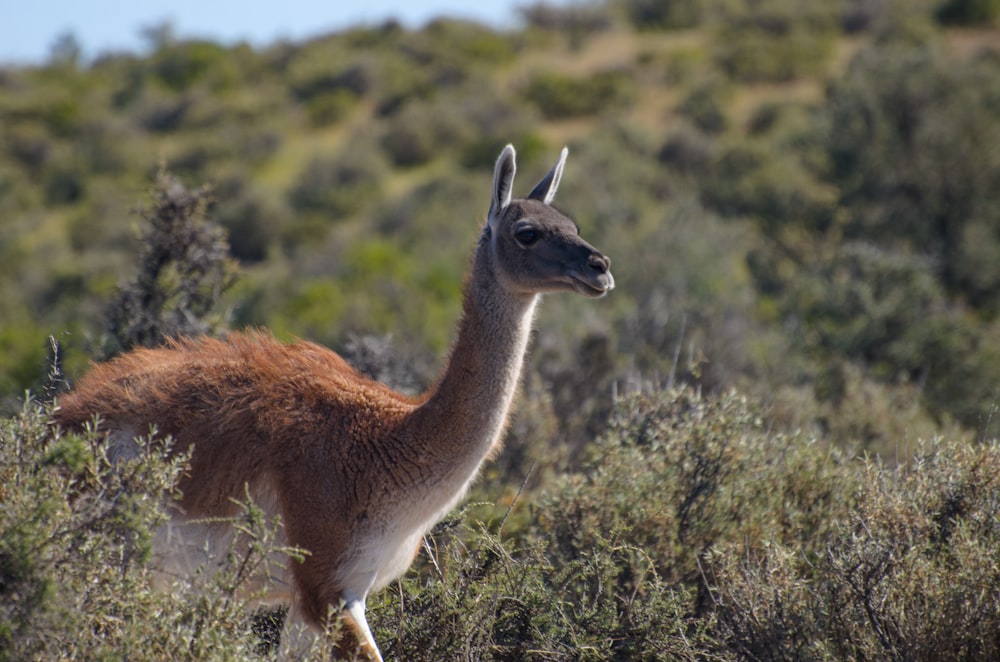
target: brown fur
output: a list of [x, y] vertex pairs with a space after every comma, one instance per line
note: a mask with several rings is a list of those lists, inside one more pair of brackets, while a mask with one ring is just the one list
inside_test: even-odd
[[[336, 353], [310, 342], [283, 345], [266, 333], [231, 334], [224, 340], [205, 338], [177, 340], [160, 349], [140, 349], [103, 364], [97, 364], [60, 404], [55, 420], [66, 428], [81, 428], [96, 412], [110, 425], [123, 420], [155, 425], [160, 436], [173, 436], [176, 450], [185, 450], [192, 444], [199, 443], [188, 478], [182, 482], [183, 507], [190, 516], [213, 515], [230, 506], [227, 499], [242, 497], [244, 484], [264, 480], [284, 482], [283, 469], [311, 465], [358, 479], [374, 468], [363, 462], [347, 464], [349, 457], [369, 454], [365, 449], [412, 411], [417, 403], [359, 374]], [[189, 477], [210, 475], [213, 480], [200, 484]], [[338, 443], [314, 444], [316, 437]], [[137, 434], [148, 434], [148, 429], [133, 430]]]

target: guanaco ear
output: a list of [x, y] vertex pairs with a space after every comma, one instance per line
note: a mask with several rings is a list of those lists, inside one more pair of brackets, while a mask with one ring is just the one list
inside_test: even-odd
[[508, 144], [501, 153], [495, 165], [492, 199], [489, 214], [489, 222], [493, 222], [511, 202], [513, 181], [516, 169], [515, 160], [515, 151], [512, 145]]
[[568, 152], [568, 148], [564, 147], [562, 150], [558, 161], [552, 169], [535, 187], [531, 192], [528, 197], [542, 202], [547, 205], [551, 203], [554, 198], [560, 182]]

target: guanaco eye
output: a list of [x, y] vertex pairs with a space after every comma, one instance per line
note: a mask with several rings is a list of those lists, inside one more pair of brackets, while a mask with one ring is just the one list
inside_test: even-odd
[[524, 228], [519, 230], [515, 234], [515, 239], [523, 246], [529, 246], [537, 242], [542, 237], [538, 230], [531, 228]]

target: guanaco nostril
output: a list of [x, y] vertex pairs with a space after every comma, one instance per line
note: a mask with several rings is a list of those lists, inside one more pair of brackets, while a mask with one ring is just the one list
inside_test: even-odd
[[600, 273], [607, 273], [610, 268], [610, 259], [598, 253], [595, 253], [590, 255], [588, 260], [589, 266]]

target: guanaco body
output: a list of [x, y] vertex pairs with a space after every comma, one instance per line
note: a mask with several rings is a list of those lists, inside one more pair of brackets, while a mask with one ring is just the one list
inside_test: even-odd
[[375, 660], [382, 659], [365, 617], [365, 597], [407, 571], [423, 535], [461, 499], [484, 461], [498, 451], [526, 352], [533, 315], [541, 293], [570, 291], [596, 299], [614, 288], [609, 259], [581, 238], [576, 223], [551, 206], [564, 169], [567, 151], [526, 198], [512, 198], [516, 151], [508, 144], [495, 165], [490, 209], [471, 262], [457, 338], [437, 385], [420, 398], [405, 397], [355, 371], [336, 353], [310, 342], [282, 344], [263, 332], [174, 341], [161, 348], [136, 350], [93, 368], [60, 402], [55, 422], [77, 430], [97, 414], [120, 456], [127, 456], [136, 436], [155, 430], [174, 439], [174, 450], [193, 449], [173, 519], [156, 538], [157, 563], [167, 572], [188, 572], [205, 561], [204, 550], [221, 556], [233, 533], [214, 521], [236, 513], [234, 502], [248, 490], [256, 502], [283, 519], [286, 542], [309, 551], [303, 562], [289, 561], [270, 578], [271, 597], [291, 602], [281, 642], [284, 651], [294, 651], [309, 631], [322, 630], [331, 611], [342, 608], [346, 632], [337, 647], [339, 654], [362, 653]]

